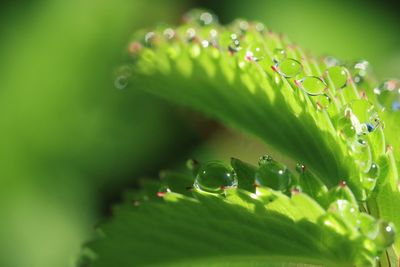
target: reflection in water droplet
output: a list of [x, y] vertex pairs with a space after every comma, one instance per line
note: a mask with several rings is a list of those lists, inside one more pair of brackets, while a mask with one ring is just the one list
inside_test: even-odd
[[117, 77], [114, 82], [114, 85], [117, 89], [121, 90], [126, 88], [128, 84], [128, 77], [124, 75], [121, 75]]
[[286, 78], [289, 78], [294, 77], [299, 74], [302, 70], [302, 66], [300, 62], [294, 59], [288, 58], [286, 59], [284, 59], [278, 62], [275, 66], [279, 74], [280, 74]]
[[198, 171], [195, 181], [194, 186], [196, 189], [212, 193], [223, 193], [225, 189], [229, 188], [233, 188], [237, 187], [237, 182], [236, 175], [230, 166], [227, 165], [222, 162], [218, 161], [210, 161], [201, 165]]
[[342, 88], [346, 85], [348, 78], [348, 74], [347, 69], [341, 66], [334, 66], [327, 69], [327, 73], [329, 76], [335, 88]]
[[325, 82], [321, 78], [314, 76], [307, 76], [299, 80], [295, 81], [295, 82], [303, 91], [309, 95], [314, 96], [324, 94], [324, 93], [327, 88], [327, 86]]
[[374, 89], [374, 92], [377, 96], [378, 101], [381, 106], [387, 110], [398, 111], [400, 111], [400, 80], [391, 79], [384, 82], [377, 88]]

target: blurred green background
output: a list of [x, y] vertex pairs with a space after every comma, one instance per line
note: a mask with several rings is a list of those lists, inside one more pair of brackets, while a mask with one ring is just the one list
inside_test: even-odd
[[158, 22], [178, 23], [182, 13], [194, 7], [204, 7], [218, 14], [222, 22], [226, 23], [237, 17], [259, 20], [275, 31], [286, 33], [293, 41], [317, 54], [328, 54], [351, 61], [365, 58], [369, 61], [380, 78], [400, 77], [400, 20], [397, 3], [386, 1], [314, 1], [310, 0], [296, 1], [210, 1], [114, 0], [60, 1], [56, 0], [24, 1], [20, 0], [0, 3], [0, 212], [0, 266], [15, 267], [55, 267], [73, 266], [82, 243], [90, 238], [95, 224], [110, 213], [110, 208], [124, 189], [135, 186], [139, 176], [156, 176], [160, 169], [179, 165], [188, 157], [228, 159], [232, 155], [253, 162], [268, 149], [250, 137], [228, 131], [214, 122], [131, 88], [121, 91], [113, 87], [113, 72], [123, 59], [123, 51], [132, 32], [142, 27], [150, 27]]

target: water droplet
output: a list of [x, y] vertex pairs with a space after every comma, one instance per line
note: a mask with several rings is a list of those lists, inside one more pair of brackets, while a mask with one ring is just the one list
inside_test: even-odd
[[355, 83], [361, 83], [366, 75], [368, 71], [369, 67], [369, 62], [365, 60], [362, 60], [355, 63], [353, 73], [353, 78]]
[[265, 29], [265, 25], [262, 23], [259, 22], [255, 24], [255, 29], [259, 32], [263, 32]]
[[296, 171], [300, 174], [304, 173], [306, 170], [306, 166], [300, 163], [297, 163], [296, 166]]
[[374, 107], [370, 102], [365, 99], [357, 99], [359, 100], [354, 100], [346, 107], [351, 110], [350, 118], [355, 129], [358, 135], [364, 135], [369, 133], [375, 130], [381, 123], [377, 112]]
[[322, 110], [327, 109], [330, 105], [331, 101], [330, 97], [326, 94], [323, 94], [315, 96], [315, 101], [318, 109]]
[[157, 196], [160, 197], [164, 197], [166, 194], [171, 192], [171, 190], [166, 186], [162, 186], [162, 188], [161, 186], [157, 192]]
[[355, 160], [355, 161], [359, 166], [361, 171], [363, 172], [367, 172], [371, 166], [372, 160], [371, 150], [369, 145], [366, 140], [362, 139], [358, 139], [358, 140], [352, 143], [350, 148], [351, 148], [350, 152], [353, 156]]
[[323, 226], [333, 230], [338, 233], [344, 235], [348, 234], [349, 230], [345, 223], [339, 218], [338, 219], [338, 215], [328, 212], [327, 213], [323, 215], [318, 219], [318, 223]]
[[212, 23], [213, 22], [213, 18], [212, 14], [209, 13], [209, 12], [205, 12], [200, 15], [200, 19], [204, 25], [207, 25]]
[[350, 223], [350, 224], [355, 226], [357, 223], [359, 211], [357, 206], [346, 200], [342, 199], [339, 199], [330, 204], [330, 205], [328, 209], [329, 211], [339, 213], [343, 219]]
[[386, 249], [388, 247], [394, 243], [395, 239], [395, 229], [393, 224], [383, 221], [379, 221], [378, 224], [378, 234], [375, 239], [375, 244], [382, 250]]
[[368, 172], [362, 175], [361, 182], [363, 186], [363, 188], [369, 192], [370, 192], [375, 188], [376, 182], [380, 172], [379, 166], [375, 163], [372, 163], [370, 168]]
[[251, 48], [251, 50], [253, 54], [252, 56], [254, 61], [258, 62], [259, 61], [263, 60], [265, 57], [265, 52], [262, 46], [262, 44], [257, 44]]
[[269, 155], [264, 155], [260, 157], [258, 161], [259, 166], [260, 166], [267, 163], [268, 162], [272, 161], [273, 160], [271, 156]]
[[217, 22], [218, 18], [213, 14], [207, 11], [206, 11], [199, 9], [195, 9], [190, 11], [183, 16], [183, 20], [185, 23], [198, 25], [200, 26], [204, 26], [212, 24]]
[[357, 221], [358, 227], [358, 228], [363, 235], [371, 239], [373, 239], [376, 237], [378, 230], [378, 225], [376, 221], [376, 219], [371, 216], [364, 213], [360, 213]]
[[334, 66], [327, 69], [327, 73], [329, 76], [335, 88], [342, 88], [346, 85], [348, 78], [348, 74], [347, 69], [341, 66]]
[[219, 161], [210, 161], [201, 165], [199, 169], [195, 180], [194, 187], [200, 190], [212, 193], [223, 193], [225, 189], [229, 188], [233, 188], [237, 187], [237, 182], [236, 175], [231, 167]]
[[380, 105], [384, 108], [388, 110], [396, 111], [400, 111], [400, 80], [391, 79], [384, 82], [377, 88], [374, 89], [374, 92], [377, 96], [378, 101]]
[[274, 50], [273, 55], [273, 59], [275, 63], [277, 63], [283, 60], [287, 57], [286, 52], [286, 51], [282, 49], [278, 49], [278, 48]]
[[348, 110], [343, 117], [338, 120], [337, 127], [338, 133], [339, 135], [344, 141], [349, 142], [354, 142], [356, 138], [357, 135], [356, 130], [353, 125], [350, 116], [351, 116], [351, 112], [352, 111]]
[[286, 166], [275, 161], [271, 157], [267, 156], [265, 159], [261, 159], [259, 162], [261, 161], [260, 167], [256, 173], [256, 185], [258, 186], [269, 187], [275, 190], [280, 190], [286, 192], [288, 189], [291, 182], [291, 175], [289, 171]]
[[163, 33], [164, 37], [168, 40], [172, 40], [170, 39], [174, 38], [175, 34], [175, 32], [172, 28], [168, 28], [164, 30]]
[[337, 59], [331, 56], [328, 56], [324, 58], [323, 61], [328, 68], [335, 66], [336, 66], [340, 65], [340, 61]]
[[196, 30], [193, 28], [188, 28], [186, 32], [186, 36], [188, 41], [190, 42], [194, 40], [196, 36]]
[[145, 42], [145, 43], [147, 46], [151, 46], [153, 41], [155, 37], [155, 33], [153, 32], [149, 32], [147, 33], [146, 33], [144, 38]]
[[232, 22], [232, 28], [236, 31], [240, 33], [245, 33], [249, 28], [249, 22], [243, 19], [236, 19], [236, 20]]
[[126, 88], [128, 84], [128, 80], [129, 80], [127, 76], [125, 75], [121, 75], [117, 77], [114, 82], [114, 86], [118, 89], [121, 90]]
[[324, 92], [327, 88], [327, 84], [321, 78], [314, 76], [307, 76], [299, 80], [295, 80], [295, 84], [306, 93], [309, 95], [314, 96], [324, 94]]
[[300, 62], [294, 59], [288, 58], [286, 59], [284, 59], [278, 62], [275, 66], [279, 74], [280, 74], [286, 78], [289, 78], [294, 77], [299, 74], [302, 70], [302, 66]]

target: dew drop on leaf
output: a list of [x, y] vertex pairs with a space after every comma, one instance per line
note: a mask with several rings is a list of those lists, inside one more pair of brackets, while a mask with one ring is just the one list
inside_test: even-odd
[[279, 73], [286, 78], [289, 78], [294, 77], [299, 74], [302, 70], [302, 66], [300, 62], [294, 59], [289, 58], [281, 60], [277, 64], [277, 68]]
[[355, 161], [359, 166], [361, 171], [364, 172], [368, 171], [370, 167], [372, 162], [372, 158], [371, 151], [370, 147], [366, 140], [362, 139], [359, 139], [352, 144], [351, 145], [351, 153], [354, 157]]
[[355, 129], [352, 123], [350, 118], [351, 114], [351, 112], [349, 109], [344, 116], [338, 120], [337, 127], [338, 133], [339, 135], [342, 139], [343, 140], [347, 142], [353, 142], [356, 140], [357, 134]]
[[347, 69], [341, 66], [334, 66], [327, 69], [327, 73], [329, 76], [335, 88], [342, 88], [346, 85], [348, 78], [348, 74]]
[[289, 188], [291, 181], [291, 174], [286, 166], [274, 160], [269, 156], [264, 159], [260, 159], [259, 164], [260, 165], [258, 170], [256, 173], [256, 185], [265, 187], [269, 187], [275, 190], [280, 190], [286, 192]]
[[330, 204], [330, 205], [328, 209], [329, 211], [337, 213], [345, 220], [354, 226], [357, 224], [358, 216], [359, 212], [358, 211], [358, 207], [355, 205], [346, 200], [342, 199], [339, 199]]
[[369, 62], [365, 60], [360, 60], [354, 64], [353, 71], [353, 79], [355, 83], [361, 83], [367, 74], [369, 67]]
[[327, 88], [327, 84], [320, 78], [315, 76], [307, 76], [303, 78], [302, 79], [295, 82], [303, 91], [309, 95], [314, 96], [323, 94], [326, 88]]
[[375, 239], [375, 244], [382, 250], [386, 249], [388, 247], [394, 243], [395, 239], [395, 230], [394, 226], [390, 223], [383, 221], [379, 221], [378, 224], [378, 233]]
[[197, 189], [211, 193], [223, 193], [224, 189], [237, 187], [237, 183], [236, 175], [231, 167], [222, 162], [218, 161], [210, 161], [201, 165], [199, 169], [195, 179], [194, 186]]
[[286, 51], [282, 49], [276, 48], [278, 49], [274, 49], [273, 54], [273, 59], [275, 63], [276, 61], [276, 63], [281, 61], [285, 59], [286, 57]]
[[376, 182], [380, 172], [379, 166], [375, 163], [373, 162], [368, 172], [363, 174], [361, 181], [363, 188], [369, 192], [371, 192], [374, 188], [376, 184]]
[[326, 94], [322, 94], [314, 97], [315, 103], [316, 101], [317, 108], [321, 110], [328, 109], [331, 103], [331, 101], [330, 97]]

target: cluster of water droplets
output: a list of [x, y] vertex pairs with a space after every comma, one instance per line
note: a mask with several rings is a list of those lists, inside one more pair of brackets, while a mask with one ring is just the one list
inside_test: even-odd
[[[332, 57], [324, 57], [320, 64], [324, 69], [319, 76], [309, 75], [309, 71], [298, 58], [303, 58], [297, 54], [291, 45], [285, 45], [286, 49], [276, 48], [282, 45], [279, 37], [272, 33], [261, 22], [251, 22], [241, 19], [236, 20], [224, 28], [218, 24], [218, 18], [210, 12], [199, 10], [195, 10], [184, 15], [183, 20], [185, 24], [177, 28], [162, 25], [152, 31], [141, 33], [128, 46], [129, 54], [135, 59], [139, 54], [146, 59], [150, 60], [155, 56], [153, 49], [163, 46], [170, 58], [177, 59], [183, 50], [188, 51], [191, 58], [197, 58], [206, 53], [215, 59], [224, 54], [230, 55], [240, 70], [245, 71], [255, 66], [264, 70], [267, 75], [277, 82], [287, 78], [289, 83], [303, 92], [313, 100], [318, 110], [328, 110], [334, 97], [339, 99], [338, 93], [346, 89], [349, 83], [362, 83], [368, 73], [369, 63], [364, 60], [358, 62], [353, 66], [351, 74], [342, 62]], [[348, 146], [349, 150], [365, 176], [365, 189], [372, 190], [372, 177], [367, 174], [373, 165], [370, 145], [366, 136], [382, 125], [375, 107], [366, 99], [356, 99], [349, 102], [346, 98], [342, 102], [349, 104], [338, 107], [341, 115], [336, 124], [337, 132], [340, 137]], [[400, 110], [400, 83], [396, 80], [389, 80], [374, 90], [382, 107], [389, 107], [393, 110]], [[115, 83], [116, 88], [123, 89], [128, 85], [129, 78], [132, 72], [130, 66], [125, 66], [119, 70]]]

